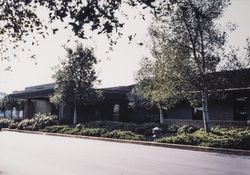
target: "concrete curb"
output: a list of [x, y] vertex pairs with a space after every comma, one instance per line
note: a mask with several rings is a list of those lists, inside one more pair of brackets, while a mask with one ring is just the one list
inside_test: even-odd
[[160, 143], [145, 141], [125, 140], [120, 139], [116, 139], [100, 137], [84, 136], [78, 135], [74, 135], [55, 133], [44, 132], [34, 131], [20, 130], [12, 129], [2, 128], [1, 132], [2, 131], [18, 132], [23, 133], [36, 134], [43, 135], [56, 136], [72, 138], [90, 139], [92, 140], [105, 141], [123, 143], [136, 144], [149, 146], [153, 146], [169, 148], [182, 149], [194, 151], [198, 151], [209, 152], [217, 153], [230, 154], [237, 155], [250, 156], [250, 150], [241, 150], [231, 149], [221, 148], [205, 147], [188, 145], [176, 144]]

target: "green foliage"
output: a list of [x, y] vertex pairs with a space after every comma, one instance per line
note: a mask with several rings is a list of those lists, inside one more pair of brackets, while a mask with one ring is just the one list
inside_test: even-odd
[[180, 135], [168, 137], [161, 138], [157, 140], [157, 142], [164, 143], [182, 144], [191, 145], [195, 145], [197, 144], [196, 141], [192, 135], [180, 134]]
[[[123, 1], [117, 0], [105, 1], [93, 0], [89, 1], [85, 0], [81, 1], [65, 0], [60, 1], [56, 0], [2, 0], [0, 7], [0, 20], [1, 24], [0, 31], [0, 39], [2, 42], [7, 41], [5, 45], [4, 44], [0, 47], [0, 51], [2, 54], [2, 59], [12, 59], [9, 55], [4, 53], [8, 52], [12, 54], [12, 50], [19, 48], [21, 43], [27, 43], [28, 39], [33, 38], [31, 45], [38, 45], [39, 41], [41, 37], [45, 38], [50, 34], [55, 34], [60, 30], [64, 30], [67, 28], [71, 29], [73, 33], [80, 38], [84, 39], [89, 38], [90, 40], [92, 36], [85, 35], [87, 30], [95, 31], [98, 34], [106, 34], [109, 39], [112, 46], [116, 42], [111, 38], [111, 34], [117, 33], [118, 37], [122, 35], [120, 29], [125, 25], [117, 17], [117, 12], [118, 14], [122, 3], [125, 3], [132, 7], [142, 4], [146, 7], [152, 7], [153, 0], [129, 0]], [[55, 28], [55, 21], [57, 25], [60, 21], [64, 27], [60, 28]], [[45, 14], [48, 21], [41, 19]], [[44, 11], [43, 16], [39, 13], [41, 9]], [[30, 49], [21, 48], [25, 51], [30, 51]], [[10, 42], [12, 44], [10, 50]], [[16, 57], [16, 53], [12, 55]], [[30, 58], [34, 58], [33, 54]]]
[[[84, 126], [87, 128], [102, 128], [108, 131], [119, 130], [125, 131], [129, 131], [134, 132], [134, 133], [143, 135], [148, 136], [152, 135], [152, 129], [157, 126], [163, 129], [164, 132], [168, 132], [169, 130], [168, 126], [164, 125], [160, 125], [157, 123], [150, 123], [140, 124], [128, 123], [113, 121], [91, 121], [93, 122], [85, 123], [84, 122]], [[174, 131], [177, 132], [178, 128]]]
[[94, 66], [97, 62], [97, 58], [93, 55], [93, 49], [85, 48], [80, 44], [78, 44], [75, 51], [69, 48], [66, 48], [67, 54], [67, 59], [63, 61], [61, 65], [56, 72], [53, 77], [56, 81], [56, 86], [54, 95], [51, 97], [51, 101], [57, 104], [77, 104], [79, 105], [93, 102], [97, 99], [98, 95], [100, 95], [98, 91], [93, 90], [94, 83], [98, 82]]
[[171, 125], [171, 127], [170, 125], [167, 131], [167, 132], [172, 133], [174, 133], [178, 132], [179, 128], [179, 126], [175, 125]]
[[[184, 66], [188, 64], [186, 62], [189, 55], [183, 50], [173, 51], [170, 46], [166, 46], [163, 48], [168, 48], [168, 50], [164, 49], [164, 53], [155, 53], [154, 60], [150, 60], [147, 58], [141, 61], [141, 69], [137, 72], [136, 77], [137, 83], [133, 91], [136, 100], [140, 103], [141, 102], [145, 103], [145, 101], [152, 105], [161, 106], [159, 105], [169, 108], [173, 106], [178, 102], [184, 99], [188, 92], [187, 83], [184, 78], [187, 76], [187, 69], [183, 69]], [[154, 48], [151, 52], [156, 52]]]
[[193, 126], [187, 125], [183, 125], [185, 126], [180, 127], [178, 130], [177, 134], [189, 134], [193, 133], [199, 129]]
[[[81, 129], [72, 128], [66, 125], [58, 125], [53, 126], [48, 126], [40, 131], [47, 132], [58, 133], [76, 135], [92, 136], [99, 137], [104, 137], [120, 139], [135, 140], [144, 140], [144, 137], [141, 135], [136, 134], [130, 131], [115, 130], [111, 130], [109, 131], [104, 128], [85, 128], [85, 127]], [[109, 128], [110, 130], [110, 127]]]
[[181, 144], [202, 146], [211, 147], [227, 148], [238, 149], [250, 149], [250, 130], [247, 128], [222, 128], [218, 127], [212, 128], [211, 133], [207, 133], [202, 129], [198, 129], [195, 127], [187, 125], [180, 127], [175, 125], [171, 126], [165, 125], [160, 125], [156, 123], [135, 124], [118, 122], [106, 121], [95, 121], [84, 124], [82, 128], [77, 128], [66, 125], [55, 125], [57, 122], [57, 118], [54, 116], [50, 116], [40, 115], [31, 120], [26, 119], [18, 123], [8, 119], [0, 120], [0, 126], [7, 127], [13, 129], [36, 130], [44, 132], [58, 133], [76, 135], [80, 135], [113, 138], [117, 139], [136, 140], [148, 140], [152, 141], [152, 129], [157, 126], [161, 128], [163, 137], [155, 140], [155, 141], [163, 143], [168, 143]]
[[105, 129], [101, 128], [83, 128], [80, 133], [81, 135], [92, 136], [99, 137], [106, 133], [107, 131]]
[[180, 128], [176, 136], [173, 136], [161, 138], [156, 140], [157, 141], [163, 143], [185, 144], [189, 145], [193, 145], [211, 147], [227, 148], [236, 149], [245, 149], [249, 150], [250, 148], [250, 131], [248, 128], [244, 129], [228, 128], [221, 128], [217, 127], [212, 129], [211, 133], [207, 133], [202, 129], [200, 129], [194, 132], [188, 133], [183, 130], [187, 130], [187, 127], [183, 127], [182, 129]]
[[145, 139], [142, 135], [138, 135], [130, 131], [125, 131], [117, 130], [113, 130], [115, 131], [108, 132], [102, 135], [103, 137], [114, 138], [118, 139], [133, 140], [145, 140]]
[[67, 131], [68, 130], [69, 130], [73, 129], [66, 125], [54, 125], [52, 126], [47, 126], [43, 129], [40, 131], [46, 132], [59, 133], [63, 133]]
[[[33, 45], [37, 38], [36, 35], [41, 35], [45, 36], [45, 27], [41, 22], [41, 21], [36, 14], [34, 9], [29, 5], [32, 5], [28, 2], [30, 2], [34, 0], [26, 1], [21, 1], [9, 0], [7, 1], [1, 1], [0, 10], [0, 20], [1, 24], [0, 31], [0, 40], [1, 42], [0, 51], [2, 54], [2, 59], [9, 59], [13, 58], [8, 54], [12, 54], [12, 51], [19, 48], [20, 41], [21, 42], [26, 43], [28, 38], [24, 38], [28, 35], [31, 35], [31, 38], [35, 41], [32, 41]], [[28, 51], [30, 50], [28, 49], [22, 48], [23, 50]], [[14, 54], [12, 55], [15, 57], [18, 55]], [[33, 8], [35, 4], [32, 4]]]
[[25, 119], [18, 123], [17, 128], [17, 129], [26, 130], [39, 130], [45, 128], [47, 126], [49, 126], [56, 125], [58, 121], [58, 117], [54, 115], [48, 115], [48, 116], [44, 114], [36, 114], [35, 117], [34, 117], [30, 119]]
[[[215, 76], [207, 76], [211, 73], [215, 72], [224, 55], [224, 50], [227, 37], [226, 33], [218, 28], [217, 21], [221, 18], [226, 7], [230, 4], [228, 0], [222, 0], [218, 1], [214, 0], [210, 1], [182, 0], [174, 0], [172, 1], [164, 1], [159, 8], [159, 13], [149, 31], [152, 39], [152, 45], [151, 49], [153, 60], [144, 59], [136, 79], [138, 84], [134, 91], [136, 95], [158, 106], [164, 106], [170, 108], [181, 100], [188, 100], [192, 104], [197, 101], [202, 104], [204, 111], [205, 126], [206, 132], [210, 130], [209, 120], [207, 106], [207, 101], [210, 94], [217, 89], [223, 89], [226, 84]], [[197, 91], [196, 94], [192, 92]]]
[[84, 127], [89, 128], [102, 128], [108, 131], [111, 131], [120, 129], [126, 131], [130, 131], [134, 132], [136, 128], [137, 125], [132, 123], [126, 123], [114, 121], [91, 121], [93, 122], [84, 123]]

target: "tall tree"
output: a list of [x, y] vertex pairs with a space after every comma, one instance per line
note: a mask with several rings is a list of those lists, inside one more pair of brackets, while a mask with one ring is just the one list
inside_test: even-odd
[[[203, 110], [203, 117], [205, 130], [210, 132], [210, 125], [208, 111], [208, 97], [213, 83], [209, 74], [215, 72], [217, 67], [221, 60], [220, 56], [223, 55], [224, 47], [226, 39], [226, 32], [220, 30], [217, 25], [217, 21], [223, 14], [225, 8], [230, 4], [228, 0], [223, 0], [219, 1], [215, 0], [207, 1], [209, 0], [170, 0], [162, 4], [162, 6], [158, 8], [158, 14], [156, 27], [153, 30], [152, 34], [159, 39], [161, 48], [167, 48], [163, 46], [167, 46], [174, 50], [186, 50], [188, 57], [174, 57], [172, 64], [180, 65], [178, 58], [189, 59], [184, 61], [184, 64], [176, 68], [179, 73], [181, 69], [186, 70], [182, 77], [183, 81], [186, 86], [179, 86], [178, 91], [182, 91], [183, 87], [190, 92], [195, 91], [200, 95], [201, 102]], [[165, 60], [170, 58], [165, 54]], [[168, 69], [168, 66], [162, 69]]]
[[66, 48], [67, 53], [67, 57], [58, 68], [56, 72], [53, 77], [56, 81], [56, 86], [54, 95], [51, 97], [51, 101], [55, 103], [73, 105], [74, 107], [74, 118], [73, 123], [76, 124], [77, 122], [77, 106], [87, 104], [92, 102], [96, 100], [99, 96], [99, 92], [93, 89], [94, 83], [98, 82], [96, 74], [94, 67], [97, 63], [97, 59], [93, 53], [93, 49], [85, 48], [80, 44], [78, 44], [75, 50], [69, 49], [71, 48]]
[[[189, 69], [187, 69], [188, 53], [186, 50], [176, 50], [171, 48], [171, 46], [166, 43], [163, 38], [158, 38], [151, 34], [152, 38], [152, 45], [151, 52], [154, 58], [155, 59], [144, 58], [141, 63], [141, 67], [136, 76], [136, 81], [137, 83], [135, 87], [134, 92], [137, 101], [139, 101], [140, 106], [142, 101], [144, 104], [146, 99], [146, 104], [142, 105], [148, 105], [148, 103], [152, 105], [156, 105], [159, 109], [160, 117], [160, 123], [164, 123], [163, 111], [163, 107], [165, 110], [174, 106], [178, 102], [182, 101], [186, 97], [189, 88], [184, 88], [189, 85], [185, 78], [183, 78], [187, 76]], [[186, 67], [186, 69], [183, 68]]]

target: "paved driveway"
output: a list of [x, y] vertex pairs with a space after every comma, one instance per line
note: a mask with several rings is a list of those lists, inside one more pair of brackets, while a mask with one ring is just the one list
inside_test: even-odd
[[99, 141], [51, 136], [17, 133], [4, 131], [0, 133], [0, 175], [190, 175], [250, 175], [250, 157], [238, 156], [199, 152], [158, 147]]

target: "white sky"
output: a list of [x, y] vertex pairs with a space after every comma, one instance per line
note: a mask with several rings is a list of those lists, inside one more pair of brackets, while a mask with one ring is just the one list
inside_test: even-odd
[[[116, 86], [134, 84], [134, 74], [139, 68], [139, 63], [142, 57], [147, 56], [149, 52], [148, 48], [139, 46], [135, 43], [147, 41], [147, 28], [150, 24], [150, 20], [146, 21], [131, 18], [126, 24], [123, 30], [125, 33], [130, 34], [137, 33], [137, 38], [132, 44], [128, 44], [128, 40], [127, 37], [122, 37], [114, 48], [113, 52], [106, 53], [109, 46], [105, 36], [99, 36], [90, 41], [83, 40], [85, 46], [94, 46], [96, 55], [101, 61], [97, 67], [99, 78], [102, 82], [101, 87]], [[65, 52], [62, 46], [68, 39], [72, 37], [70, 32], [64, 31], [60, 31], [55, 35], [47, 37], [45, 40], [41, 40], [39, 46], [31, 48], [32, 53], [36, 54], [37, 58], [36, 60], [27, 59], [27, 53], [18, 53], [18, 59], [15, 59], [10, 62], [0, 62], [0, 92], [10, 93], [15, 90], [21, 90], [28, 86], [32, 86], [47, 83], [53, 82], [52, 76], [53, 72], [52, 68], [59, 64], [61, 59], [65, 57]], [[236, 23], [239, 29], [230, 35], [230, 44], [242, 46], [246, 38], [250, 36], [250, 25], [249, 21], [250, 17], [250, 0], [232, 0], [232, 4], [226, 11], [222, 23], [229, 22]], [[138, 12], [135, 8], [134, 10], [129, 10], [129, 14], [132, 16]], [[10, 64], [12, 68], [12, 71], [4, 71]], [[68, 44], [73, 46], [73, 41]]]

